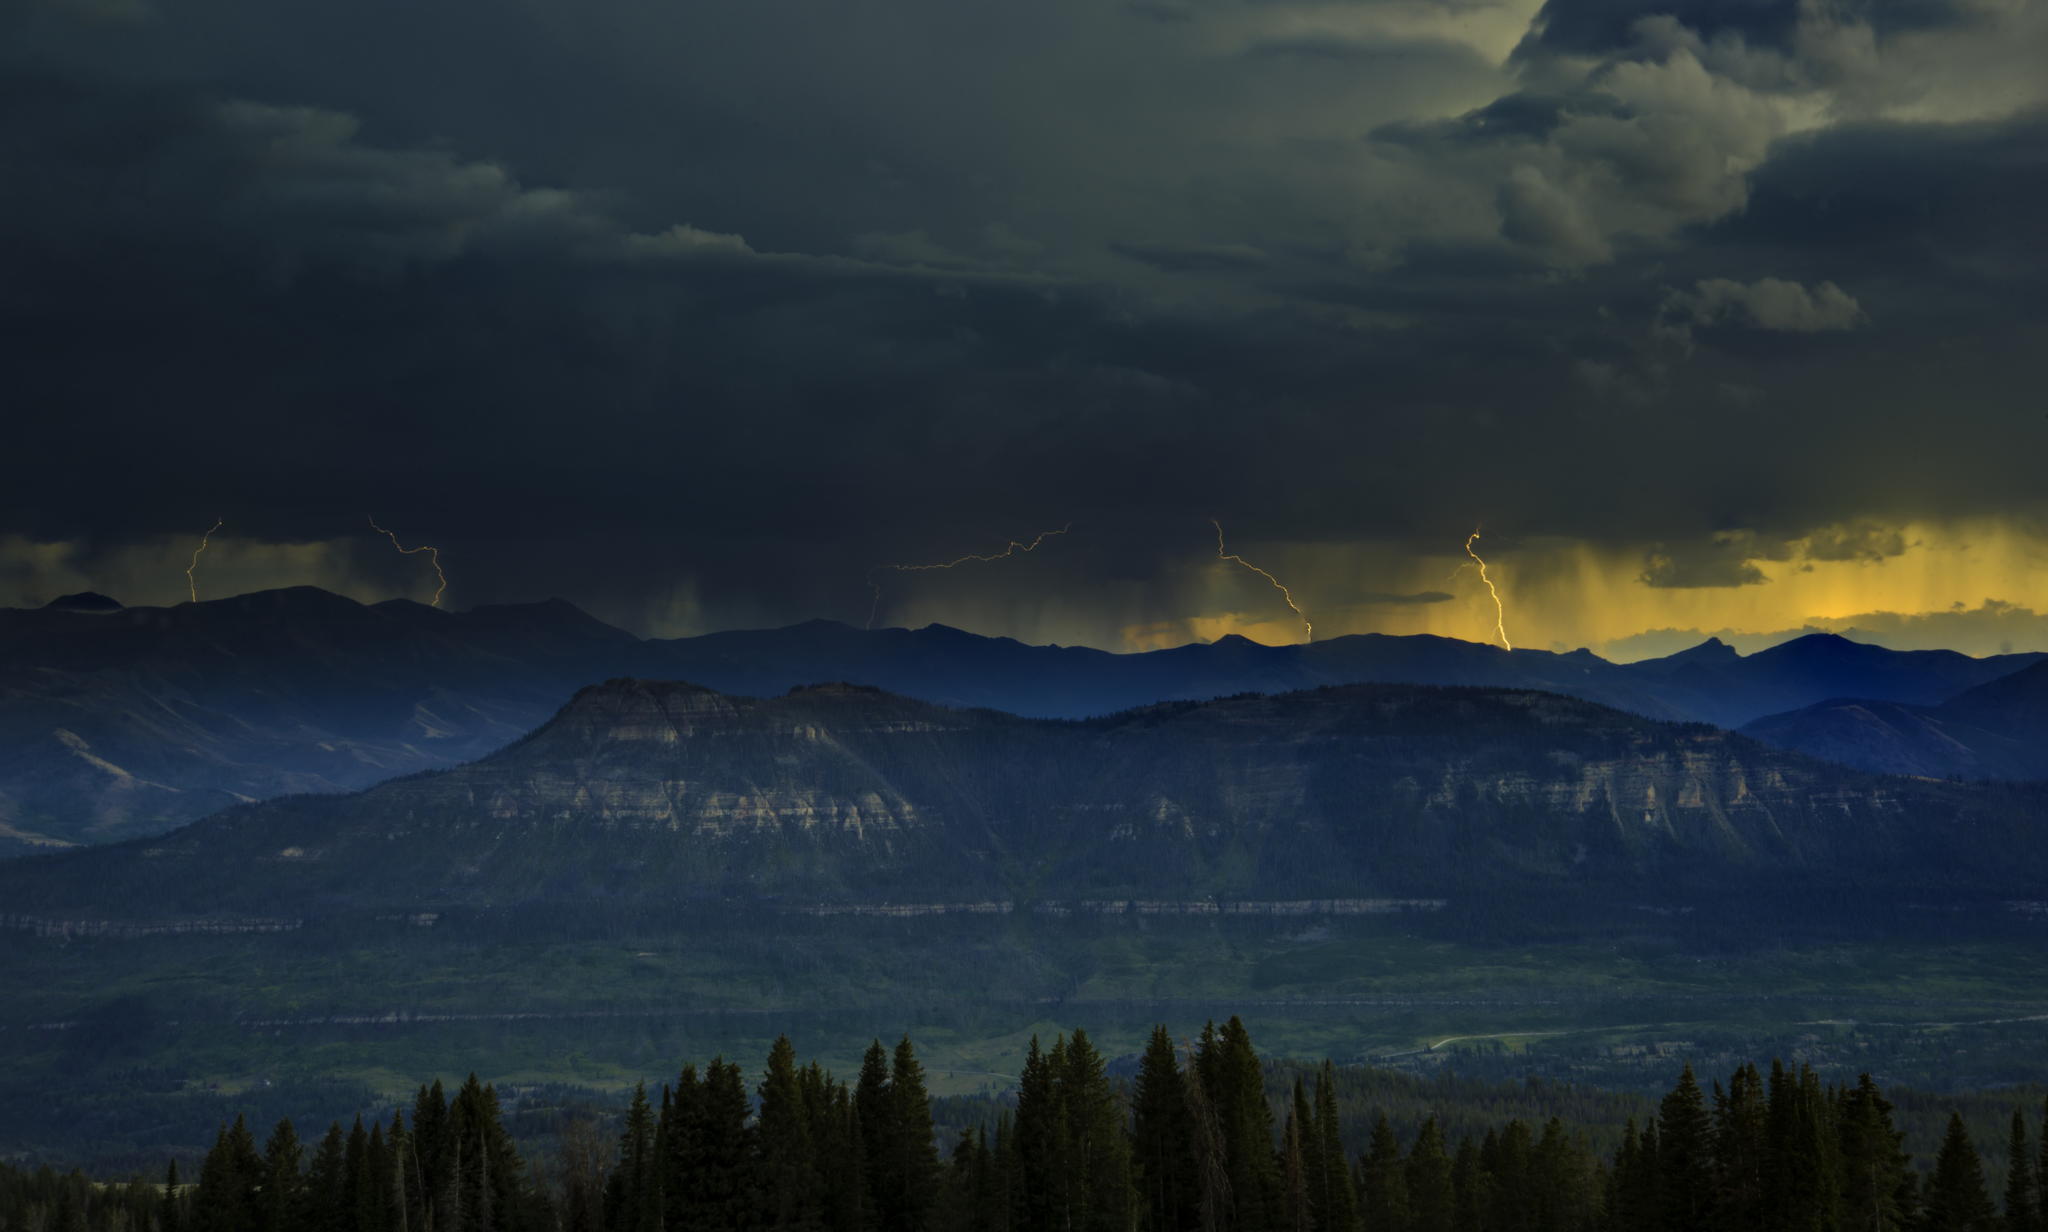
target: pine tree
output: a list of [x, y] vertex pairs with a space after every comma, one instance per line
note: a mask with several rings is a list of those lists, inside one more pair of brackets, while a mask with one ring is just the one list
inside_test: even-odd
[[684, 1064], [674, 1085], [665, 1089], [657, 1129], [660, 1156], [658, 1185], [661, 1193], [661, 1226], [664, 1232], [698, 1232], [692, 1218], [696, 1211], [692, 1189], [702, 1150], [696, 1138], [704, 1119], [698, 1107], [703, 1097], [703, 1083], [694, 1064]]
[[1959, 1113], [1952, 1113], [1943, 1142], [1924, 1191], [1921, 1227], [1926, 1232], [1994, 1232], [1998, 1221], [1986, 1188], [1981, 1161]]
[[1084, 1031], [1077, 1029], [1067, 1042], [1063, 1069], [1058, 1076], [1064, 1088], [1060, 1103], [1066, 1120], [1066, 1137], [1073, 1180], [1070, 1191], [1074, 1214], [1068, 1226], [1074, 1232], [1129, 1232], [1135, 1213], [1130, 1147], [1125, 1131], [1123, 1110], [1117, 1094], [1107, 1077], [1104, 1061]]
[[888, 1162], [881, 1157], [890, 1140], [889, 1123], [891, 1111], [888, 1090], [889, 1054], [876, 1038], [866, 1050], [852, 1096], [853, 1107], [860, 1137], [865, 1185], [864, 1203], [869, 1219], [879, 1227], [886, 1227], [888, 1199], [884, 1191], [888, 1184]]
[[864, 1151], [850, 1093], [847, 1088], [814, 1063], [805, 1069], [801, 1083], [815, 1142], [819, 1184], [823, 1197], [823, 1222], [828, 1232], [857, 1232], [866, 1226]]
[[2009, 1167], [2004, 1199], [2006, 1232], [2041, 1232], [2039, 1225], [2040, 1206], [2035, 1157], [2028, 1140], [2025, 1115], [2016, 1107], [2012, 1116], [2008, 1143]]
[[939, 1165], [930, 1105], [921, 1064], [908, 1035], [901, 1038], [893, 1053], [887, 1102], [890, 1139], [887, 1146], [889, 1183], [892, 1191], [893, 1222], [883, 1224], [884, 1232], [926, 1232], [937, 1189]]
[[1013, 1232], [1015, 1225], [1014, 1214], [1017, 1208], [1017, 1171], [1014, 1147], [1014, 1124], [1010, 1112], [1006, 1109], [998, 1113], [994, 1137], [989, 1148], [991, 1178], [987, 1225], [989, 1232]]
[[1142, 1058], [1133, 1090], [1132, 1125], [1132, 1153], [1140, 1194], [1140, 1211], [1146, 1232], [1191, 1232], [1199, 1226], [1199, 1201], [1193, 1175], [1195, 1159], [1184, 1080], [1169, 1031], [1162, 1025], [1155, 1027]]
[[1632, 1116], [1626, 1124], [1622, 1143], [1616, 1154], [1610, 1185], [1607, 1227], [1613, 1232], [1629, 1232], [1658, 1226], [1661, 1216], [1661, 1205], [1656, 1185], [1656, 1145], [1653, 1125], [1647, 1134], [1640, 1134]]
[[264, 1148], [263, 1169], [264, 1177], [258, 1226], [264, 1232], [298, 1232], [305, 1207], [304, 1182], [301, 1174], [303, 1150], [290, 1120], [285, 1118], [277, 1124]]
[[331, 1122], [312, 1159], [305, 1182], [305, 1209], [307, 1216], [302, 1226], [314, 1232], [346, 1232], [341, 1220], [347, 1210], [346, 1149], [344, 1136], [339, 1122]]
[[1451, 1175], [1451, 1164], [1437, 1120], [1432, 1116], [1424, 1122], [1410, 1151], [1404, 1171], [1409, 1213], [1407, 1227], [1414, 1232], [1451, 1232], [1454, 1227], [1455, 1199]]
[[385, 1225], [393, 1232], [414, 1232], [414, 1210], [416, 1191], [412, 1177], [414, 1166], [413, 1136], [406, 1131], [406, 1118], [396, 1109], [391, 1109], [391, 1128], [385, 1131], [385, 1151], [390, 1164], [385, 1171]]
[[1795, 1232], [1836, 1232], [1842, 1216], [1841, 1188], [1842, 1170], [1835, 1102], [1828, 1095], [1812, 1067], [1802, 1064], [1799, 1080], [1794, 1152], [1806, 1176], [1798, 1188], [1799, 1204], [1790, 1214], [1788, 1225]]
[[1272, 1146], [1274, 1138], [1271, 1110], [1264, 1094], [1263, 1071], [1249, 1034], [1241, 1019], [1234, 1015], [1214, 1037], [1208, 1049], [1216, 1055], [1202, 1057], [1200, 1065], [1221, 1134], [1232, 1196], [1230, 1227], [1236, 1232], [1269, 1232], [1279, 1223], [1280, 1174]]
[[244, 1119], [239, 1115], [231, 1127], [223, 1125], [203, 1162], [199, 1182], [191, 1204], [190, 1221], [193, 1232], [256, 1232], [261, 1218], [260, 1190], [266, 1173]]
[[811, 1125], [792, 1043], [786, 1035], [778, 1037], [770, 1051], [761, 1085], [757, 1130], [767, 1203], [764, 1214], [770, 1228], [806, 1230], [820, 1227], [823, 1219]]
[[1064, 1038], [1056, 1039], [1052, 1055], [1043, 1052], [1035, 1035], [1031, 1040], [1019, 1081], [1013, 1136], [1017, 1174], [1015, 1223], [1020, 1232], [1058, 1232], [1065, 1227], [1067, 1179], [1066, 1116], [1059, 1103], [1063, 1088], [1057, 1077], [1057, 1065], [1065, 1060]]
[[1206, 1027], [1203, 1036], [1203, 1051], [1196, 1052], [1183, 1071], [1194, 1163], [1193, 1171], [1196, 1188], [1196, 1226], [1204, 1232], [1215, 1232], [1228, 1227], [1233, 1198], [1222, 1130], [1208, 1092], [1210, 1079], [1204, 1075], [1203, 1055], [1214, 1046], [1214, 1027]]
[[666, 1195], [665, 1208], [671, 1215], [670, 1226], [695, 1232], [736, 1232], [757, 1226], [762, 1195], [758, 1175], [758, 1159], [754, 1128], [748, 1124], [750, 1105], [740, 1067], [717, 1058], [707, 1068], [695, 1099], [682, 1112], [694, 1120], [686, 1139], [694, 1147], [680, 1178], [681, 1192]]
[[410, 1183], [414, 1190], [413, 1201], [415, 1232], [436, 1232], [434, 1197], [440, 1192], [440, 1172], [446, 1113], [445, 1093], [438, 1080], [430, 1087], [422, 1083], [416, 1092], [412, 1116], [408, 1164]]
[[2048, 1232], [2048, 1101], [2044, 1101], [2041, 1141], [2034, 1171], [2036, 1204], [2035, 1208], [2036, 1232]]
[[1845, 1232], [1901, 1232], [1914, 1206], [1908, 1187], [1912, 1177], [1907, 1156], [1899, 1149], [1904, 1135], [1893, 1128], [1892, 1108], [1867, 1072], [1839, 1101], [1837, 1117], [1838, 1152], [1842, 1162], [1842, 1226]]
[[604, 1220], [608, 1232], [659, 1232], [661, 1225], [660, 1180], [659, 1163], [655, 1154], [655, 1116], [647, 1098], [644, 1081], [635, 1087], [619, 1142], [617, 1161], [605, 1187]]
[[1761, 1227], [1764, 1219], [1767, 1109], [1761, 1075], [1752, 1063], [1736, 1068], [1725, 1092], [1716, 1083], [1713, 1143], [1716, 1226], [1734, 1232]]
[[442, 1170], [438, 1178], [432, 1221], [438, 1232], [468, 1232], [473, 1226], [473, 1208], [467, 1205], [464, 1182], [465, 1168], [464, 1140], [450, 1128], [447, 1134], [447, 1143], [442, 1153]]
[[1298, 1077], [1294, 1084], [1292, 1107], [1284, 1123], [1280, 1156], [1283, 1200], [1283, 1226], [1286, 1232], [1314, 1232], [1314, 1224], [1308, 1156], [1303, 1147], [1304, 1126], [1308, 1121], [1307, 1099]]
[[184, 1201], [180, 1186], [176, 1159], [172, 1158], [168, 1163], [161, 1201], [161, 1215], [160, 1222], [161, 1232], [184, 1232], [185, 1221], [182, 1216]]
[[1469, 1135], [1462, 1138], [1452, 1164], [1452, 1182], [1454, 1197], [1454, 1226], [1461, 1232], [1487, 1232], [1486, 1216], [1490, 1201], [1489, 1179], [1483, 1165], [1479, 1148]]
[[1515, 1117], [1496, 1136], [1490, 1134], [1481, 1152], [1491, 1179], [1492, 1204], [1487, 1221], [1498, 1232], [1527, 1232], [1534, 1227], [1534, 1189], [1531, 1179], [1535, 1141], [1527, 1124]]
[[373, 1125], [366, 1146], [362, 1167], [353, 1196], [356, 1232], [387, 1232], [389, 1181], [389, 1155], [380, 1125]]
[[532, 1205], [526, 1187], [528, 1173], [503, 1125], [496, 1088], [481, 1082], [473, 1072], [447, 1106], [444, 1150], [453, 1157], [445, 1163], [448, 1192], [437, 1201], [435, 1232], [508, 1232]]
[[1714, 1179], [1712, 1171], [1712, 1124], [1701, 1092], [1689, 1063], [1683, 1069], [1677, 1086], [1663, 1099], [1659, 1113], [1659, 1176], [1664, 1228], [1677, 1232], [1707, 1227], [1713, 1209]]
[[1324, 1232], [1360, 1232], [1357, 1200], [1347, 1153], [1342, 1143], [1333, 1064], [1325, 1059], [1318, 1074], [1315, 1091], [1314, 1138], [1315, 1161], [1311, 1172], [1317, 1186], [1312, 1196], [1317, 1224]]
[[1386, 1116], [1382, 1114], [1376, 1120], [1362, 1164], [1359, 1188], [1362, 1200], [1364, 1226], [1368, 1232], [1407, 1232], [1409, 1221], [1405, 1168], [1398, 1140]]
[[[1300, 1222], [1312, 1228], [1318, 1227], [1314, 1204], [1323, 1189], [1323, 1151], [1315, 1133], [1315, 1109], [1309, 1105], [1309, 1088], [1295, 1073], [1292, 1106], [1288, 1111], [1288, 1130], [1284, 1130], [1280, 1139], [1280, 1173], [1288, 1194], [1288, 1227]], [[1286, 1142], [1289, 1133], [1295, 1140], [1291, 1147]], [[1300, 1205], [1300, 1213], [1293, 1212], [1297, 1200]], [[1297, 1186], [1300, 1191], [1300, 1198], [1293, 1194]]]
[[950, 1232], [987, 1232], [989, 1222], [988, 1201], [991, 1176], [986, 1134], [977, 1128], [962, 1131], [942, 1171], [938, 1199], [932, 1210], [932, 1226]]
[[1547, 1123], [1531, 1154], [1529, 1187], [1532, 1223], [1537, 1232], [1563, 1232], [1581, 1227], [1589, 1221], [1591, 1213], [1582, 1153], [1575, 1148], [1560, 1119], [1553, 1116]]
[[359, 1203], [368, 1183], [366, 1178], [368, 1147], [368, 1137], [361, 1116], [357, 1115], [348, 1136], [343, 1157], [343, 1175], [339, 1196], [339, 1208], [330, 1217], [328, 1226], [341, 1232], [369, 1232], [359, 1226]]

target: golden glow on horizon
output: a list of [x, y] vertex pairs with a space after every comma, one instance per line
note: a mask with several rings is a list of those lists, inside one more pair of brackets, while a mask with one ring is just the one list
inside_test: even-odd
[[1479, 528], [1475, 528], [1466, 541], [1464, 551], [1477, 566], [1480, 579], [1486, 586], [1496, 609], [1495, 631], [1504, 649], [1512, 651], [1513, 647], [1504, 631], [1504, 606], [1497, 588], [1489, 576], [1486, 563], [1471, 546], [1481, 537]]
[[[1785, 560], [1751, 559], [1762, 582], [1734, 587], [1656, 588], [1641, 581], [1653, 544], [1603, 545], [1561, 537], [1517, 538], [1511, 579], [1491, 578], [1500, 591], [1512, 580], [1518, 610], [1514, 645], [1565, 651], [1581, 647], [1621, 660], [1668, 653], [1710, 635], [1751, 640], [1745, 650], [1812, 628], [1847, 633], [1902, 649], [1947, 646], [1975, 655], [2048, 648], [2048, 524], [1980, 519], [1883, 524], [1900, 538], [1903, 551], [1880, 559], [1815, 560], [1810, 539], [1768, 546]], [[1487, 622], [1483, 605], [1455, 600], [1446, 578], [1478, 567], [1463, 551], [1420, 556], [1396, 541], [1361, 541], [1287, 544], [1280, 566], [1291, 582], [1318, 594], [1318, 627], [1324, 639], [1359, 633], [1428, 634], [1501, 645], [1501, 612]], [[1160, 587], [1169, 593], [1155, 603], [1127, 602], [1125, 617], [1100, 632], [1078, 612], [1031, 627], [983, 629], [1021, 638], [1102, 645], [1125, 650], [1153, 649], [1237, 634], [1273, 645], [1289, 640], [1285, 625], [1232, 609], [1221, 593], [1205, 596], [1169, 575]], [[1174, 614], [1176, 596], [1192, 596], [1192, 614]]]
[[[1758, 584], [1709, 588], [1652, 587], [1641, 581], [1652, 551], [1680, 558], [1712, 541], [1604, 544], [1559, 536], [1517, 536], [1511, 561], [1487, 557], [1497, 588], [1516, 599], [1515, 647], [1566, 650], [1582, 647], [1621, 660], [1668, 653], [1714, 634], [1747, 652], [1807, 629], [1827, 629], [1901, 649], [1948, 647], [1973, 655], [2048, 649], [2048, 517], [1882, 521], [1887, 556], [1820, 560], [1843, 541], [1830, 530], [1816, 531], [1812, 540], [1740, 539], [1736, 551], [1764, 551], [1783, 559], [1753, 559]], [[943, 621], [989, 636], [1127, 651], [1166, 647], [1236, 634], [1271, 645], [1301, 641], [1302, 625], [1291, 608], [1263, 601], [1201, 541], [1157, 560], [1140, 557], [1157, 543], [1157, 528], [1146, 527], [1123, 545], [1135, 568], [1042, 578], [1040, 568], [949, 573], [972, 585], [907, 587], [893, 599], [890, 620]], [[1446, 574], [1477, 567], [1455, 539], [1424, 553], [1405, 540], [1261, 540], [1259, 564], [1316, 600], [1315, 634], [1324, 642], [1350, 633], [1429, 634], [1500, 645], [1494, 623], [1467, 586], [1446, 584]], [[188, 531], [110, 546], [79, 539], [42, 540], [0, 531], [0, 606], [39, 606], [56, 595], [96, 589], [137, 607], [183, 603], [196, 591], [196, 568], [181, 595], [162, 563], [194, 550]], [[200, 559], [214, 597], [293, 585], [316, 585], [367, 603], [391, 593], [362, 555], [359, 536], [305, 541], [254, 540], [239, 533], [208, 544]], [[573, 594], [600, 618], [636, 632], [670, 637], [761, 626], [808, 610], [734, 604], [728, 587], [697, 594], [708, 578], [688, 577], [689, 603]]]
[[428, 553], [433, 567], [439, 580], [439, 584], [430, 606], [439, 607], [447, 586], [447, 580], [440, 561], [438, 548], [430, 545], [420, 545], [409, 549], [402, 546], [394, 534], [378, 525], [373, 515], [369, 515], [368, 520], [373, 529], [389, 538], [393, 546], [402, 554]]
[[1234, 562], [1265, 578], [1276, 589], [1281, 593], [1286, 604], [1301, 620], [1305, 631], [1304, 642], [1313, 642], [1313, 625], [1296, 603], [1289, 589], [1270, 573], [1239, 556], [1226, 551], [1224, 533], [1219, 520], [1212, 518], [1212, 525], [1216, 528], [1217, 542], [1217, 557], [1222, 560]]
[[217, 517], [216, 523], [203, 534], [201, 541], [194, 550], [186, 571], [190, 601], [197, 603], [196, 580], [196, 569], [201, 556], [209, 546], [211, 534], [220, 529], [224, 524], [224, 517]]
[[1017, 554], [1032, 552], [1048, 538], [1064, 535], [1071, 530], [1072, 523], [1068, 522], [1057, 530], [1042, 531], [1027, 544], [1017, 540], [1010, 540], [1003, 552], [988, 554], [968, 554], [946, 562], [930, 564], [892, 564], [876, 566], [868, 571], [867, 581], [872, 593], [871, 609], [865, 627], [872, 630], [882, 597], [882, 590], [875, 574], [884, 570], [898, 572], [920, 572], [948, 570], [970, 563], [988, 563], [1008, 558]]

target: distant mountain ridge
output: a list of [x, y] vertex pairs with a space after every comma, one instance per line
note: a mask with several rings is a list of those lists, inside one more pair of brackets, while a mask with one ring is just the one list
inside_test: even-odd
[[1865, 699], [1833, 699], [1786, 713], [1762, 717], [1743, 726], [1742, 732], [1767, 743], [1869, 771], [1935, 777], [2022, 780], [2048, 779], [2048, 663], [2038, 663], [1956, 695], [1934, 706]]
[[1238, 637], [1139, 654], [1027, 644], [945, 628], [862, 630], [828, 621], [671, 640], [642, 640], [560, 601], [449, 612], [402, 600], [366, 605], [312, 587], [296, 587], [166, 608], [125, 608], [101, 595], [75, 595], [38, 610], [0, 610], [0, 852], [161, 832], [229, 805], [285, 794], [352, 790], [399, 775], [471, 761], [538, 727], [580, 686], [613, 677], [686, 680], [731, 694], [769, 697], [817, 680], [847, 680], [950, 706], [983, 706], [1033, 717], [1087, 717], [1160, 702], [1365, 682], [1539, 688], [1658, 718], [1693, 719], [1729, 726], [1843, 695], [1928, 705], [2042, 659], [2039, 654], [1976, 659], [1950, 652], [1895, 652], [1816, 634], [1745, 658], [1713, 641], [1665, 659], [1618, 665], [1581, 650], [1561, 655], [1426, 636], [1353, 635], [1302, 646], [1264, 646]]
[[2038, 792], [1873, 777], [1784, 753], [1708, 725], [1659, 723], [1560, 695], [1518, 690], [1368, 685], [1155, 706], [1081, 723], [951, 709], [858, 686], [828, 684], [761, 701], [687, 684], [620, 679], [579, 691], [551, 722], [505, 749], [458, 769], [407, 776], [350, 796], [287, 798], [231, 810], [165, 836], [0, 865], [0, 898], [14, 927], [114, 929], [170, 920], [399, 916], [455, 909], [512, 913], [667, 911], [679, 903], [887, 903], [971, 899], [1471, 897], [1522, 891], [1610, 894], [1749, 893], [1761, 886], [1810, 883], [1869, 896], [1932, 888], [2007, 894], [2039, 872]]

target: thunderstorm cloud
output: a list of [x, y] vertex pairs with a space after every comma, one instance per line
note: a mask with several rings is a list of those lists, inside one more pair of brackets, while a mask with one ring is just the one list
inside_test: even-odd
[[[1478, 523], [1530, 625], [1541, 594], [1579, 596], [1546, 636], [1576, 646], [1571, 613], [1739, 593], [1795, 607], [1742, 615], [1755, 629], [1799, 627], [1819, 609], [1892, 613], [1902, 637], [1965, 601], [1970, 620], [2023, 629], [2048, 598], [1994, 576], [1907, 595], [1897, 558], [1948, 544], [1972, 560], [2040, 561], [2048, 266], [2048, 6], [1956, 0], [1547, 0], [1194, 0], [982, 6], [915, 0], [877, 9], [807, 0], [703, 6], [592, 0], [412, 5], [389, 0], [22, 0], [0, 15], [0, 343], [12, 432], [0, 465], [0, 603], [92, 587], [138, 603], [182, 599], [187, 537], [225, 515], [217, 586], [313, 581], [368, 596], [418, 586], [414, 565], [361, 538], [365, 511], [443, 547], [459, 605], [566, 595], [637, 630], [667, 633], [865, 613], [876, 562], [950, 558], [1072, 520], [1076, 534], [1021, 564], [899, 588], [891, 615], [1097, 645], [1231, 611], [1264, 622], [1271, 597], [1212, 567], [1207, 518], [1345, 629], [1443, 627], [1486, 637], [1457, 548]], [[1623, 630], [1707, 628], [1724, 616], [1663, 607]]]

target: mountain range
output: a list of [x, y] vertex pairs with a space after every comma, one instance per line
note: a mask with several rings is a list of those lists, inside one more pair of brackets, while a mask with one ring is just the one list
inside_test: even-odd
[[407, 776], [352, 795], [290, 797], [236, 808], [164, 836], [0, 864], [0, 899], [15, 927], [145, 929], [176, 921], [247, 922], [493, 911], [510, 918], [661, 911], [694, 901], [744, 908], [927, 902], [951, 909], [1042, 901], [1347, 900], [1453, 896], [1467, 908], [1496, 894], [1753, 897], [1783, 884], [1852, 892], [1862, 900], [1909, 892], [2018, 893], [2040, 876], [2040, 790], [1877, 777], [1782, 752], [1706, 724], [1666, 724], [1552, 693], [1376, 684], [1153, 706], [1093, 720], [1046, 720], [940, 706], [855, 685], [813, 686], [771, 699], [739, 698], [689, 684], [619, 679], [583, 689], [548, 723], [515, 744], [458, 769]]
[[[831, 622], [667, 640], [637, 638], [560, 601], [449, 612], [402, 600], [368, 605], [306, 586], [164, 608], [128, 608], [100, 595], [68, 596], [38, 610], [0, 609], [0, 853], [160, 833], [228, 806], [290, 794], [346, 791], [422, 770], [454, 766], [507, 746], [539, 725], [582, 685], [619, 676], [688, 681], [729, 694], [767, 698], [815, 681], [849, 681], [948, 706], [993, 708], [1025, 717], [1086, 718], [1157, 703], [1365, 682], [1501, 687], [1561, 693], [1651, 718], [1704, 721], [1726, 728], [1843, 696], [1928, 708], [2042, 660], [2038, 653], [1977, 659], [1947, 651], [1897, 652], [1816, 633], [1746, 657], [1715, 640], [1666, 658], [1618, 665], [1587, 652], [1516, 651], [1432, 636], [1351, 635], [1303, 646], [1265, 646], [1237, 637], [1138, 654], [1022, 643], [944, 628], [861, 630]], [[1765, 724], [1758, 736], [1824, 752], [1825, 742]]]
[[1972, 779], [2048, 779], [2048, 664], [2037, 664], [1967, 690], [1936, 705], [1865, 699], [1833, 700], [1749, 722], [1742, 730], [1760, 740], [1850, 766], [1879, 772]]

